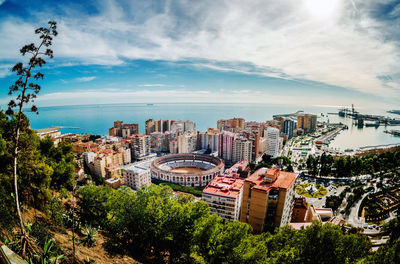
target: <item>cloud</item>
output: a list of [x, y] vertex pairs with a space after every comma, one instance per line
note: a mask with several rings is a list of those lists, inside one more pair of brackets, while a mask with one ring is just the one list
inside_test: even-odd
[[[316, 95], [312, 97], [308, 95], [297, 96], [291, 95], [277, 95], [267, 94], [261, 91], [235, 90], [228, 92], [221, 90], [210, 91], [208, 90], [198, 90], [194, 91], [185, 89], [175, 89], [139, 90], [135, 91], [118, 89], [98, 89], [94, 90], [82, 90], [74, 92], [58, 92], [43, 94], [35, 101], [39, 107], [57, 105], [61, 102], [65, 105], [94, 104], [127, 103], [177, 103], [181, 102], [206, 103], [254, 103], [276, 105], [276, 104], [295, 105], [303, 105], [307, 106], [314, 105], [350, 105], [354, 102], [353, 98], [328, 98]], [[372, 105], [367, 101], [360, 100], [356, 102], [358, 108], [367, 108]], [[385, 105], [381, 102], [376, 102], [376, 107]]]
[[0, 78], [3, 78], [12, 74], [11, 68], [14, 66], [10, 64], [3, 64], [5, 65], [0, 65]]
[[[69, 15], [67, 7], [60, 6], [66, 15], [59, 19], [59, 35], [54, 42], [55, 55], [73, 63], [109, 65], [120, 65], [136, 59], [150, 60], [183, 61], [188, 65], [220, 71], [230, 71], [243, 74], [252, 74], [283, 79], [304, 79], [346, 88], [365, 93], [389, 97], [400, 97], [400, 78], [396, 78], [400, 71], [400, 44], [395, 33], [395, 27], [390, 28], [386, 22], [370, 13], [376, 6], [373, 0], [357, 1], [340, 1], [337, 13], [325, 20], [320, 18], [313, 17], [299, 0], [287, 0], [275, 1], [255, 0], [243, 5], [243, 1], [209, 1], [146, 1], [142, 3], [135, 1], [130, 2], [98, 1], [98, 12]], [[15, 19], [1, 21], [0, 34], [11, 37], [0, 43], [0, 57], [9, 58], [16, 55], [10, 52], [32, 37], [25, 32], [32, 32], [33, 28], [29, 23]], [[392, 76], [390, 82], [378, 77], [380, 76]]]
[[88, 82], [93, 80], [97, 77], [93, 76], [88, 76], [90, 77], [84, 77], [76, 78], [75, 81], [80, 82]]
[[167, 85], [163, 84], [140, 84], [137, 86], [142, 87], [163, 87]]

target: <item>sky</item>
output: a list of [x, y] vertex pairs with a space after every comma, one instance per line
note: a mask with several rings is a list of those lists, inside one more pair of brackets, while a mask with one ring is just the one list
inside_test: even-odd
[[9, 87], [16, 79], [10, 68], [17, 62], [28, 60], [19, 54], [19, 49], [26, 44], [39, 41], [33, 30], [44, 25], [50, 20], [56, 20], [59, 34], [53, 41], [54, 59], [49, 59], [41, 71], [45, 76], [41, 83], [42, 89], [36, 101], [38, 106], [48, 106], [115, 103], [177, 103], [181, 102], [248, 103], [341, 106], [348, 106], [353, 103], [359, 107], [389, 109], [400, 108], [400, 1], [384, 0], [279, 0], [241, 1], [231, 0], [165, 1], [137, 0], [115, 1], [68, 1], [0, 0], [0, 106], [5, 104], [11, 99], [7, 96]]

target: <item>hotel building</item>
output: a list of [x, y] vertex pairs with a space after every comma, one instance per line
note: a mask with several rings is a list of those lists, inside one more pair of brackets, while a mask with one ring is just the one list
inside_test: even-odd
[[260, 233], [266, 231], [270, 231], [277, 227], [283, 226], [290, 223], [293, 206], [295, 182], [298, 174], [281, 171], [277, 169], [261, 168], [244, 180], [243, 196], [241, 208], [240, 221], [248, 223], [252, 226], [255, 233]]

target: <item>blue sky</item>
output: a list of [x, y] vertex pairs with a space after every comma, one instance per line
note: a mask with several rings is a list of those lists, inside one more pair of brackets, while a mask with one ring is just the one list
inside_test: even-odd
[[399, 28], [400, 1], [376, 0], [315, 0], [245, 1], [186, 1], [182, 0], [170, 1], [28, 1], [0, 0], [0, 104], [5, 104], [9, 100], [7, 96], [8, 88], [15, 79], [10, 70], [13, 64], [22, 59], [17, 52], [24, 44], [36, 41], [33, 31], [51, 19], [57, 21], [59, 34], [53, 44], [55, 59], [49, 60], [44, 69], [45, 79], [41, 82], [42, 90], [37, 101], [38, 106], [109, 103], [206, 102], [230, 102], [309, 105], [348, 105], [353, 103], [361, 107], [400, 108], [400, 55]]

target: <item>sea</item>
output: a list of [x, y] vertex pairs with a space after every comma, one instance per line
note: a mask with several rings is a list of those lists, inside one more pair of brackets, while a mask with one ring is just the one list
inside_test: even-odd
[[[189, 120], [195, 121], [197, 130], [204, 131], [211, 127], [216, 127], [217, 120], [238, 117], [243, 118], [247, 121], [262, 121], [271, 120], [273, 115], [293, 113], [301, 110], [307, 113], [317, 114], [320, 121], [324, 120], [333, 123], [341, 122], [348, 125], [349, 129], [343, 131], [331, 142], [330, 147], [341, 150], [350, 149], [356, 149], [360, 147], [400, 144], [400, 137], [384, 133], [385, 130], [400, 129], [400, 126], [378, 127], [365, 127], [360, 129], [352, 123], [353, 119], [340, 117], [336, 114], [327, 114], [339, 112], [337, 106], [307, 106], [285, 105], [257, 104], [202, 103], [164, 103], [144, 104], [135, 103], [133, 104], [111, 104], [41, 107], [39, 107], [39, 115], [27, 112], [31, 124], [31, 128], [35, 129], [48, 128], [56, 126], [67, 127], [60, 129], [62, 133], [84, 133], [104, 135], [108, 135], [108, 129], [113, 126], [113, 121], [120, 120], [126, 123], [138, 123], [140, 132], [144, 133], [145, 121], [150, 118], [156, 119]], [[386, 109], [357, 109], [360, 113], [382, 115], [400, 119], [400, 115], [386, 113]]]

